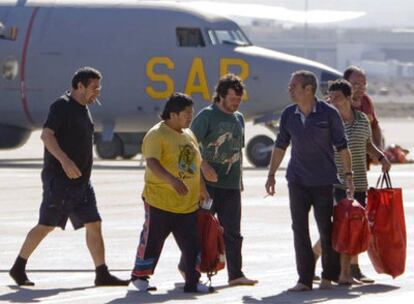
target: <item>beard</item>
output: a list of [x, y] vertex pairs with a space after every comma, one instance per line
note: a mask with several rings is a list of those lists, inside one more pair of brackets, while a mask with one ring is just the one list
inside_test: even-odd
[[236, 112], [238, 110], [239, 106], [237, 105], [233, 105], [225, 103], [223, 103], [223, 107], [226, 111], [231, 112]]

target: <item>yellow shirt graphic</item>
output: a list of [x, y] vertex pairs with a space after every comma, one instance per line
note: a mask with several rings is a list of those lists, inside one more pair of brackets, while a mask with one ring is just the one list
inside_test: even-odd
[[183, 129], [182, 134], [176, 131], [167, 126], [164, 122], [160, 122], [150, 129], [144, 137], [142, 148], [142, 153], [145, 158], [156, 158], [166, 170], [176, 177], [181, 179], [187, 187], [189, 191], [185, 196], [178, 195], [171, 185], [160, 179], [147, 167], [145, 173], [145, 185], [143, 195], [148, 204], [154, 207], [171, 212], [184, 214], [194, 212], [198, 207], [200, 191], [200, 173], [201, 157], [196, 138], [190, 129]]

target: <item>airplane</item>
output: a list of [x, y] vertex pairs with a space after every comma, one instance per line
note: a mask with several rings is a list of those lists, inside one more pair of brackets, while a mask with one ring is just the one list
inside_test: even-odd
[[[77, 0], [49, 1], [43, 0], [3, 0], [0, 4], [0, 115], [0, 150], [20, 147], [27, 141], [32, 131], [41, 128], [51, 103], [69, 87], [71, 75], [80, 66], [93, 66], [103, 73], [103, 88], [100, 99], [102, 106], [90, 106], [95, 125], [95, 151], [101, 159], [132, 158], [140, 152], [142, 140], [147, 130], [158, 121], [163, 102], [175, 91], [185, 92], [193, 97], [197, 111], [211, 102], [214, 87], [219, 77], [229, 72], [237, 74], [245, 81], [247, 92], [240, 109], [246, 120], [261, 123], [274, 130], [278, 113], [291, 102], [287, 92], [287, 86], [291, 73], [300, 69], [312, 70], [319, 78], [322, 92], [326, 90], [327, 82], [341, 76], [336, 70], [320, 63], [253, 45], [238, 25], [230, 19], [188, 7], [183, 3], [118, 0], [81, 1]], [[254, 166], [263, 167], [269, 164], [273, 138], [259, 134], [246, 145], [246, 157]]]

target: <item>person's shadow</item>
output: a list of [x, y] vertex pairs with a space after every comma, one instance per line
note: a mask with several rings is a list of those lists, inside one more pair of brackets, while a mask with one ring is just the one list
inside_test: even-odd
[[268, 303], [293, 303], [297, 304], [302, 303], [318, 303], [330, 300], [346, 299], [347, 300], [353, 299], [364, 295], [365, 294], [375, 294], [388, 292], [401, 288], [396, 286], [381, 284], [369, 284], [365, 285], [355, 286], [351, 288], [343, 287], [335, 287], [329, 290], [323, 290], [315, 289], [309, 292], [290, 292], [284, 291], [279, 294], [258, 299], [248, 296], [243, 297], [243, 303], [247, 304]]
[[94, 286], [89, 286], [73, 288], [66, 288], [44, 289], [36, 289], [21, 287], [13, 286], [9, 286], [10, 289], [14, 290], [14, 291], [0, 296], [0, 302], [17, 303], [32, 303], [41, 302], [43, 297], [44, 298], [50, 297], [62, 293], [76, 291], [84, 290], [93, 288], [97, 288]]
[[[206, 296], [208, 297], [210, 293], [184, 293], [183, 289], [184, 285], [183, 283], [175, 283], [174, 288], [169, 290], [165, 293], [160, 294], [156, 292], [139, 292], [136, 290], [128, 290], [125, 296], [121, 298], [115, 299], [106, 304], [117, 304], [138, 303], [142, 304], [149, 303], [162, 303], [170, 301], [168, 300], [173, 300], [181, 302], [180, 300], [184, 301], [193, 300], [197, 300], [199, 297]], [[212, 293], [217, 293], [221, 289], [227, 288], [229, 286], [225, 285], [226, 286], [214, 286], [215, 291]]]

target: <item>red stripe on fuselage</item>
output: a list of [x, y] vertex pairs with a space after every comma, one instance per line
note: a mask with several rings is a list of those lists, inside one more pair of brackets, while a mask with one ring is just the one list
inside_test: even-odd
[[23, 110], [30, 125], [32, 126], [34, 125], [34, 121], [29, 111], [26, 86], [25, 80], [26, 82], [25, 76], [26, 60], [28, 47], [29, 45], [30, 37], [35, 18], [39, 8], [35, 7], [33, 11], [28, 25], [24, 42], [22, 56], [21, 60], [20, 75], [20, 91], [22, 102]]

